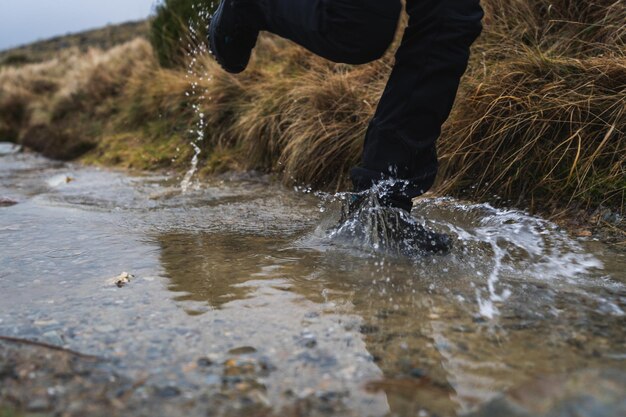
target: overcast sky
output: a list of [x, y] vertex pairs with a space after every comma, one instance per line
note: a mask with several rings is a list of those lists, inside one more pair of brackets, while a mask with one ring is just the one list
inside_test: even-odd
[[87, 29], [102, 27], [109, 23], [117, 23], [145, 18], [151, 13], [153, 4], [158, 0], [0, 0], [0, 50], [63, 34], [78, 32]]

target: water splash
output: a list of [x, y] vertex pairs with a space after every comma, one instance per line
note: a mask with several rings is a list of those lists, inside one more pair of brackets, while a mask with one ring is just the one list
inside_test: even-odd
[[487, 297], [483, 297], [480, 291], [477, 290], [477, 300], [479, 307], [479, 313], [483, 316], [492, 319], [499, 314], [499, 311], [495, 304], [496, 303], [506, 301], [510, 296], [512, 292], [508, 289], [503, 289], [499, 294], [496, 287], [500, 279], [500, 272], [502, 268], [502, 261], [506, 255], [506, 251], [499, 247], [498, 242], [490, 242], [494, 252], [494, 265], [487, 281], [487, 287], [488, 293]]
[[[584, 290], [585, 286], [599, 286], [598, 272], [603, 268], [602, 262], [583, 248], [580, 243], [570, 237], [556, 225], [548, 221], [517, 210], [497, 209], [488, 204], [467, 204], [451, 198], [425, 198], [417, 200], [410, 215], [403, 211], [381, 206], [380, 194], [389, 185], [384, 185], [362, 193], [318, 194], [323, 219], [315, 232], [301, 240], [300, 245], [322, 250], [344, 250], [360, 252], [362, 256], [400, 256], [414, 263], [416, 280], [430, 279], [445, 276], [453, 281], [443, 283], [444, 288], [468, 284], [470, 291], [457, 287], [463, 301], [473, 299], [477, 315], [491, 320], [500, 316], [503, 308], [512, 309], [525, 297], [524, 288], [527, 284], [547, 285], [555, 291], [577, 292], [583, 297], [591, 297], [591, 293]], [[407, 240], [403, 229], [414, 225], [453, 236], [454, 248], [448, 256], [424, 256], [426, 252], [413, 250], [414, 242]], [[624, 313], [616, 305], [594, 299], [594, 303], [604, 306], [604, 310], [617, 314]], [[554, 312], [547, 299], [535, 300], [541, 309]], [[349, 206], [356, 198], [361, 198], [362, 205], [350, 213]]]
[[[196, 27], [196, 23], [193, 19], [188, 22], [189, 34], [189, 42], [187, 46], [187, 55], [188, 63], [186, 77], [190, 84], [190, 90], [184, 94], [191, 102], [191, 107], [195, 116], [195, 126], [188, 131], [191, 137], [190, 144], [194, 152], [189, 170], [185, 174], [180, 184], [182, 192], [185, 193], [193, 186], [193, 178], [198, 169], [199, 157], [201, 153], [201, 148], [200, 144], [204, 141], [206, 128], [206, 116], [202, 110], [202, 104], [205, 100], [210, 99], [206, 85], [204, 87], [200, 84], [212, 80], [206, 69], [199, 58], [208, 55], [209, 49], [207, 45], [207, 41], [203, 31]], [[192, 7], [199, 18], [198, 21], [210, 21], [213, 2], [208, 7], [205, 5], [193, 5]]]
[[414, 207], [414, 213], [422, 217], [426, 224], [435, 224], [458, 237], [460, 258], [482, 259], [484, 263], [492, 265], [485, 284], [476, 286], [476, 297], [480, 315], [492, 319], [500, 314], [498, 305], [506, 302], [513, 294], [512, 289], [505, 281], [527, 282], [531, 280], [538, 280], [556, 285], [562, 283], [577, 285], [586, 281], [593, 271], [603, 269], [603, 264], [596, 257], [586, 252], [578, 242], [568, 236], [566, 232], [553, 223], [517, 210], [509, 210], [497, 209], [488, 204], [467, 204], [448, 198], [420, 200]]
[[406, 211], [393, 207], [389, 207], [382, 202], [390, 194], [390, 190], [398, 190], [407, 184], [401, 180], [387, 180], [380, 182], [370, 189], [357, 193], [339, 193], [335, 194], [315, 193], [321, 200], [319, 212], [324, 213], [336, 213], [332, 206], [339, 206], [340, 218], [322, 222], [316, 233], [319, 245], [327, 245], [335, 247], [352, 248], [365, 253], [374, 254], [380, 253], [392, 256], [422, 256], [429, 253], [447, 252], [449, 241], [447, 237], [435, 233], [437, 228], [427, 229]]
[[194, 149], [194, 154], [192, 158], [191, 165], [190, 169], [186, 173], [183, 179], [180, 184], [182, 192], [185, 193], [189, 190], [192, 185], [192, 180], [194, 175], [197, 170], [199, 156], [201, 153], [201, 149], [195, 144], [197, 143], [192, 142], [191, 145]]

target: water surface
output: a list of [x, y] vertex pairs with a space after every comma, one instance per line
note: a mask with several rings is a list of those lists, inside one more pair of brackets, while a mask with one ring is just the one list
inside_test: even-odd
[[[138, 175], [58, 163], [24, 152], [0, 156], [0, 198], [18, 203], [0, 209], [0, 335], [37, 340], [108, 358], [118, 371], [167, 387], [176, 386], [185, 398], [236, 388], [275, 410], [306, 397], [331, 398], [343, 407], [336, 415], [456, 416], [475, 410], [505, 390], [542, 375], [594, 368], [626, 369], [626, 258], [598, 241], [576, 241], [549, 222], [520, 213], [443, 198], [420, 200], [412, 214], [420, 221], [456, 236], [455, 249], [446, 256], [393, 256], [328, 234], [339, 215], [340, 198], [281, 188], [261, 175], [226, 177], [180, 190], [179, 179], [156, 175]], [[120, 289], [109, 280], [125, 270], [136, 277]], [[197, 366], [205, 362], [210, 372]]]

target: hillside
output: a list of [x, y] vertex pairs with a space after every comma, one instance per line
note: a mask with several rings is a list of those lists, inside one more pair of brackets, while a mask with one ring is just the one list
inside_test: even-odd
[[148, 37], [149, 25], [147, 21], [137, 21], [135, 22], [128, 22], [116, 25], [109, 25], [105, 27], [73, 34], [60, 36], [11, 49], [0, 51], [0, 65], [21, 65], [42, 62], [51, 59], [59, 52], [70, 48], [74, 48], [83, 53], [89, 48], [109, 49], [115, 46], [129, 41], [138, 37]]

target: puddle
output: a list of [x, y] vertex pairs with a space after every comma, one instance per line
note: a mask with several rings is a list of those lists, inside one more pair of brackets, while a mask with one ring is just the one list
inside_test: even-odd
[[[255, 391], [261, 404], [277, 411], [311, 395], [336, 406], [328, 414], [370, 416], [454, 416], [476, 411], [505, 391], [540, 376], [594, 368], [611, 368], [626, 372], [626, 258], [599, 242], [574, 240], [549, 222], [515, 211], [505, 211], [446, 198], [420, 200], [413, 212], [416, 221], [451, 235], [456, 240], [450, 254], [404, 257], [363, 250], [336, 239], [328, 232], [339, 217], [339, 202], [269, 184], [264, 177], [226, 178], [180, 191], [180, 180], [154, 175], [132, 177], [122, 173], [53, 162], [33, 155], [19, 153], [0, 156], [0, 196], [20, 203], [0, 208], [0, 335], [35, 340], [110, 359], [110, 366], [129, 379], [141, 378], [191, 402], [210, 392]], [[122, 289], [110, 283], [125, 270], [134, 276]]]

